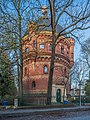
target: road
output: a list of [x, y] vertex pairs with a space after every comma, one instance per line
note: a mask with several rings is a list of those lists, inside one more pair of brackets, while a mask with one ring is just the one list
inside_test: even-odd
[[2, 117], [4, 118], [0, 118], [0, 120], [90, 120], [90, 110], [86, 111], [82, 111], [70, 112], [66, 112], [64, 111], [63, 113], [55, 112], [56, 111], [49, 113], [47, 112], [43, 114], [39, 112], [38, 114], [30, 114], [29, 116], [29, 114], [25, 116], [24, 115], [22, 116], [18, 116], [20, 117], [16, 116], [17, 117], [13, 116], [14, 117], [10, 116], [12, 117], [9, 116], [8, 118]]

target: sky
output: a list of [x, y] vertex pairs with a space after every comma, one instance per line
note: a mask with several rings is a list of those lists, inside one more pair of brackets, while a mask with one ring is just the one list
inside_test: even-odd
[[[74, 49], [74, 61], [79, 57], [80, 53], [80, 45], [77, 43], [76, 42]], [[81, 32], [84, 34], [85, 34], [84, 37], [83, 41], [90, 37], [90, 29], [86, 30]], [[48, 4], [47, 0], [40, 0], [43, 7], [45, 4], [47, 7], [47, 2]], [[79, 1], [77, 0], [76, 0], [77, 2]], [[33, 1], [34, 0], [32, 0], [32, 1]]]
[[[74, 47], [74, 61], [79, 58], [80, 54], [80, 44], [78, 43], [76, 43]], [[90, 37], [90, 29], [82, 31], [83, 36], [84, 34], [82, 41], [80, 42], [84, 41]], [[41, 2], [43, 6], [46, 5], [47, 7], [47, 2], [48, 4], [47, 0], [41, 0]], [[78, 0], [75, 0], [76, 3], [78, 3]], [[86, 2], [86, 1], [87, 0], [83, 1]], [[81, 3], [80, 0], [79, 2]]]
[[[76, 43], [74, 47], [74, 61], [79, 58], [80, 54], [80, 44], [78, 43]], [[90, 29], [89, 29], [82, 31], [82, 32], [84, 36], [84, 40], [83, 41], [89, 38], [90, 36]]]

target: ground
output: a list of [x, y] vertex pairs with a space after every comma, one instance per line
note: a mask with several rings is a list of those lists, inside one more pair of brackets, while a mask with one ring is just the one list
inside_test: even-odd
[[50, 113], [50, 112], [43, 113], [43, 114], [39, 112], [40, 113], [36, 114], [38, 113], [34, 114], [33, 113], [29, 115], [29, 114], [26, 116], [22, 115], [24, 116], [10, 117], [10, 116], [7, 118], [4, 117], [0, 119], [1, 120], [90, 120], [90, 110], [86, 111], [79, 111], [73, 112], [75, 111], [71, 112], [67, 111], [61, 112], [57, 111], [59, 112], [54, 111]]

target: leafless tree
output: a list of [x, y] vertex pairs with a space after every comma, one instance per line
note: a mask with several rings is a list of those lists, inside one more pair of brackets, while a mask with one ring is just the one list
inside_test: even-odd
[[90, 71], [90, 38], [88, 38], [88, 39], [84, 41], [85, 42], [81, 44], [81, 56], [84, 62], [85, 65], [86, 63], [87, 69], [89, 69]]
[[79, 89], [80, 105], [81, 107], [81, 90], [84, 89], [86, 81], [88, 78], [88, 71], [85, 64], [84, 64], [83, 60], [79, 59], [78, 58], [75, 62], [75, 63], [73, 67], [72, 72], [74, 74], [71, 75], [72, 85], [74, 85], [76, 89]]
[[[51, 21], [52, 35], [52, 50], [51, 59], [50, 70], [48, 84], [48, 91], [47, 104], [51, 104], [52, 87], [52, 82], [54, 66], [55, 50], [55, 45], [57, 40], [59, 36], [68, 35], [69, 35], [75, 38], [79, 38], [76, 36], [76, 32], [79, 32], [79, 30], [82, 30], [90, 28], [90, 25], [88, 24], [90, 20], [90, 1], [88, 0], [85, 2], [84, 2], [81, 0], [78, 2], [74, 0], [66, 0], [62, 1], [54, 0], [48, 0], [50, 13], [51, 17]], [[61, 24], [63, 28], [56, 36], [55, 32], [56, 34], [56, 27], [59, 22], [60, 22], [60, 26]]]
[[[46, 0], [48, 4], [47, 5], [49, 12], [48, 12], [50, 16], [51, 21], [50, 25], [52, 30], [52, 52], [51, 57], [50, 70], [48, 84], [48, 89], [47, 104], [51, 104], [52, 88], [52, 83], [54, 67], [55, 51], [56, 44], [59, 37], [69, 35], [67, 36], [73, 37], [78, 39], [78, 37], [76, 33], [82, 30], [90, 28], [89, 21], [90, 23], [90, 0], [85, 1], [81, 0], [77, 2], [77, 0], [55, 0]], [[20, 47], [18, 49], [18, 53], [16, 50], [17, 55], [16, 55], [19, 61], [17, 63], [20, 69], [17, 70], [21, 73], [19, 73], [20, 89], [22, 95], [22, 77], [23, 73], [22, 69], [23, 67], [22, 60], [23, 62], [22, 55], [22, 45], [21, 41], [24, 34], [23, 33], [26, 27], [26, 23], [29, 15], [30, 19], [32, 15], [33, 16], [33, 20], [35, 20], [38, 12], [38, 15], [42, 15], [41, 14], [39, 11], [41, 10], [42, 4], [43, 1], [39, 0], [30, 0], [32, 1], [26, 0], [1, 0], [0, 4], [1, 6], [0, 11], [1, 9], [1, 19], [2, 17], [1, 26], [3, 28], [1, 28], [4, 33], [2, 35], [5, 39], [7, 35], [8, 40], [9, 38], [8, 42], [10, 39], [11, 38], [15, 44], [16, 47]], [[60, 32], [56, 34], [56, 28], [59, 23], [62, 27], [61, 31], [58, 31]], [[17, 40], [16, 41], [15, 43], [15, 41], [13, 40]], [[11, 36], [8, 35], [12, 34], [11, 35]], [[32, 6], [31, 8], [29, 7]], [[19, 44], [20, 46], [17, 45]], [[19, 57], [18, 55], [19, 52]], [[27, 17], [25, 17], [26, 15]], [[12, 37], [13, 35], [13, 39]], [[8, 24], [5, 24], [6, 23]], [[8, 34], [5, 34], [6, 33]], [[12, 47], [12, 44], [11, 45]]]
[[17, 66], [17, 70], [16, 71], [18, 75], [19, 89], [20, 87], [19, 93], [21, 97], [23, 93], [22, 77], [23, 75], [23, 61], [22, 44], [22, 38], [24, 35], [26, 31], [26, 29], [30, 20], [30, 19], [35, 20], [34, 14], [33, 16], [32, 14], [34, 13], [31, 13], [31, 9], [33, 9], [33, 6], [35, 1], [23, 0], [1, 0], [0, 3], [0, 14], [1, 12], [0, 16], [1, 20], [0, 18], [0, 36], [1, 42], [0, 40], [0, 45], [3, 45], [1, 46], [5, 48], [3, 49], [2, 53], [4, 50], [9, 52], [7, 53], [9, 54], [11, 59], [12, 59], [12, 63], [16, 66]]
[[87, 68], [85, 68], [86, 65], [84, 63], [81, 59], [77, 59], [74, 64], [73, 68], [72, 69], [72, 74], [73, 72], [72, 76], [71, 74], [72, 82], [80, 84], [78, 83], [85, 83], [87, 78], [88, 78], [88, 72]]

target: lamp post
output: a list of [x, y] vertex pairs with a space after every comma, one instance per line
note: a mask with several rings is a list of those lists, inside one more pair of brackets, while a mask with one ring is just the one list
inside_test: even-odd
[[79, 85], [79, 104], [81, 108], [81, 85], [82, 85], [80, 80]]

